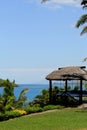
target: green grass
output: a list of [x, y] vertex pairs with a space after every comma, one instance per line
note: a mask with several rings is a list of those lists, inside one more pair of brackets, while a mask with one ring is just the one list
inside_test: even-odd
[[59, 110], [52, 112], [41, 114], [34, 115], [30, 116], [25, 116], [11, 120], [6, 121], [2, 122], [0, 122], [0, 130], [85, 130], [83, 129], [87, 130], [87, 110], [85, 110], [70, 108], [72, 109], [65, 109]]

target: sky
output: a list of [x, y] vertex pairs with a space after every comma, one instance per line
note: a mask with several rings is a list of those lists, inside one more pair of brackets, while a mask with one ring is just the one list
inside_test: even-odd
[[47, 74], [48, 74], [54, 70], [58, 69], [59, 67], [72, 66], [86, 66], [87, 62], [83, 62], [83, 60], [87, 55], [87, 34], [80, 36], [80, 34], [82, 27], [78, 28], [80, 29], [75, 28], [75, 25], [77, 21], [82, 14], [86, 13], [86, 10], [83, 10], [78, 0], [52, 0], [42, 4], [40, 0], [13, 0], [15, 1], [9, 0], [4, 0], [0, 2], [0, 78], [3, 79], [15, 80], [17, 84], [21, 83], [34, 84], [47, 84], [48, 82], [45, 78]]

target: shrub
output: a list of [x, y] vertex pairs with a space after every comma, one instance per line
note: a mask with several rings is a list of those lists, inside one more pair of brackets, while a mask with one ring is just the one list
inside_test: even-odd
[[5, 118], [5, 114], [1, 113], [0, 114], [0, 121], [2, 121], [7, 120]]
[[27, 113], [27, 114], [39, 112], [42, 112], [44, 110], [40, 107], [28, 107], [24, 109]]
[[18, 117], [22, 116], [21, 115], [19, 112], [9, 111], [8, 110], [5, 114], [5, 115], [8, 119]]
[[26, 115], [28, 113], [24, 110], [22, 110], [16, 109], [12, 111], [15, 113], [19, 113], [21, 115]]
[[41, 104], [40, 105], [42, 108], [43, 106], [48, 104], [49, 102], [49, 90], [47, 90], [43, 89], [42, 92], [42, 94], [41, 95], [37, 95], [32, 103], [33, 103], [33, 105], [37, 104]]
[[57, 105], [47, 105], [46, 107], [45, 105], [43, 109], [46, 111], [47, 110], [59, 109], [63, 108], [63, 106]]
[[3, 113], [0, 113], [0, 121], [2, 121], [14, 118], [22, 116], [21, 115], [21, 114], [17, 112], [10, 111], [6, 111], [3, 115]]

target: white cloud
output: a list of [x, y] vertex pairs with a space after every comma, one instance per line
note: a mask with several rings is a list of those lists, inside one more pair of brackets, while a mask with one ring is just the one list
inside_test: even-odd
[[[47, 0], [47, 1], [43, 3], [45, 4], [53, 3], [60, 4], [75, 4], [79, 3], [80, 5], [81, 1], [82, 0]], [[41, 0], [24, 0], [30, 3], [41, 3], [43, 1]]]
[[55, 9], [53, 10], [61, 8], [62, 6], [62, 5], [66, 4], [64, 5], [69, 5], [77, 7], [81, 5], [80, 4], [81, 0], [48, 0], [42, 4], [41, 3], [42, 0], [24, 0], [28, 3], [33, 3], [31, 4], [35, 3], [37, 6], [41, 6], [46, 7], [50, 9]]
[[80, 3], [82, 1], [78, 0], [48, 0], [48, 2], [58, 3], [63, 4], [71, 4]]
[[70, 3], [71, 4], [75, 2], [74, 0], [51, 0], [52, 2], [57, 3], [69, 4]]
[[[58, 9], [62, 7], [64, 5], [69, 5], [73, 6], [78, 7], [80, 6], [81, 0], [48, 0], [48, 1], [43, 3], [42, 5], [44, 5], [44, 6], [49, 8], [52, 9]], [[34, 3], [36, 1], [37, 2], [41, 2], [41, 0], [35, 0]]]

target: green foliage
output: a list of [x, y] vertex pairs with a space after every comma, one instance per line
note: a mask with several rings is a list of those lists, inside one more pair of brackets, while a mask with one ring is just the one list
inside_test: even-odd
[[27, 113], [28, 114], [32, 113], [41, 112], [43, 111], [43, 108], [39, 107], [29, 107], [31, 106], [24, 108], [24, 109]]
[[63, 106], [57, 105], [46, 105], [48, 106], [44, 106], [43, 109], [46, 110], [51, 110], [65, 108]]
[[10, 119], [18, 117], [22, 116], [21, 115], [19, 112], [7, 111], [6, 111], [4, 115], [4, 113], [0, 113], [0, 121], [4, 121]]
[[26, 88], [22, 90], [19, 96], [17, 102], [16, 100], [14, 106], [15, 108], [19, 108], [23, 107], [28, 100], [26, 96], [25, 95], [27, 91], [28, 93], [28, 89]]
[[26, 89], [22, 90], [19, 96], [18, 100], [16, 100], [14, 93], [14, 89], [15, 85], [17, 88], [17, 85], [15, 83], [15, 81], [11, 82], [7, 79], [8, 80], [0, 80], [0, 86], [5, 88], [3, 88], [3, 93], [4, 94], [0, 95], [0, 112], [5, 113], [5, 111], [7, 111], [12, 110], [16, 108], [23, 107], [26, 101], [27, 101], [27, 96], [26, 98], [25, 93], [29, 90], [25, 88]]
[[71, 91], [71, 86], [68, 86], [67, 89], [69, 91]]
[[[50, 104], [49, 99], [49, 90], [42, 90], [42, 94], [37, 96], [33, 102], [33, 105], [38, 104], [40, 104], [41, 107], [45, 107], [43, 106]], [[51, 104], [56, 105], [57, 105], [61, 103], [61, 100], [59, 96], [58, 98], [58, 94], [60, 91], [64, 92], [64, 89], [63, 88], [59, 88], [55, 86], [55, 87], [52, 88], [51, 102]], [[70, 90], [71, 89], [69, 85], [68, 90]]]
[[58, 96], [59, 88], [55, 86], [55, 87], [52, 88], [52, 104], [58, 104]]
[[[76, 24], [76, 27], [79, 28], [80, 26], [85, 24], [86, 22], [87, 24], [87, 14], [83, 14], [79, 19]], [[82, 0], [81, 3], [81, 5], [84, 7], [82, 8], [86, 8], [87, 6], [87, 0]], [[87, 33], [87, 26], [84, 26], [80, 34], [83, 35], [85, 33]]]
[[73, 91], [78, 91], [79, 90], [79, 86], [75, 86]]
[[87, 14], [85, 14], [81, 16], [76, 25], [77, 29], [78, 28], [86, 22], [87, 22]]
[[[83, 14], [85, 15], [82, 15], [78, 21], [77, 20], [76, 27], [78, 28], [82, 25], [86, 23], [87, 21], [87, 14]], [[81, 35], [85, 33], [87, 33], [87, 26], [83, 27], [82, 32], [81, 30]]]
[[0, 121], [3, 121], [17, 117], [19, 117], [23, 115], [34, 113], [45, 111], [50, 110], [57, 109], [61, 109], [65, 107], [58, 105], [48, 105], [46, 106], [45, 106], [42, 108], [38, 106], [37, 107], [35, 106], [31, 107], [29, 106], [21, 109], [17, 109], [10, 111], [5, 111], [5, 113], [0, 113]]
[[[49, 99], [49, 90], [42, 90], [42, 94], [37, 96], [36, 97], [32, 103], [32, 105], [36, 106], [34, 105], [39, 104], [40, 104], [40, 107], [43, 107], [50, 104]], [[51, 104], [55, 105], [60, 104], [61, 100], [58, 96], [58, 94], [60, 90], [59, 88], [55, 86], [55, 87], [52, 88], [52, 95], [51, 100]], [[64, 91], [64, 89], [61, 90]], [[70, 88], [69, 87], [69, 89], [70, 89]]]
[[[31, 104], [31, 106], [34, 106], [38, 104], [41, 106], [39, 107], [43, 107], [49, 105], [49, 104], [54, 105], [58, 105], [69, 106], [73, 107], [79, 105], [79, 104], [78, 100], [77, 100], [67, 92], [65, 92], [65, 91], [62, 87], [62, 89], [57, 87], [53, 87], [52, 89], [51, 102], [50, 104], [49, 99], [49, 90], [43, 90], [41, 95], [38, 95]], [[69, 85], [67, 89], [69, 90], [67, 91], [71, 91], [73, 93], [75, 90], [75, 92], [78, 91], [79, 87], [77, 85], [74, 89], [74, 90], [71, 90], [71, 88]]]
[[40, 104], [41, 108], [42, 107], [47, 104], [49, 103], [49, 91], [44, 89], [43, 91], [42, 89], [42, 94], [35, 97], [35, 99], [32, 103], [34, 104], [32, 105], [39, 104]]
[[0, 111], [4, 113], [5, 113], [6, 110], [11, 110], [13, 106], [15, 98], [14, 93], [14, 87], [16, 86], [15, 81], [11, 82], [7, 79], [8, 80], [1, 80], [0, 82], [0, 86], [5, 88], [3, 88], [3, 93], [0, 97]]
[[86, 91], [87, 89], [87, 82], [85, 85]]
[[11, 96], [15, 97], [14, 94], [14, 87], [17, 86], [15, 83], [14, 79], [13, 82], [11, 82], [7, 79], [8, 80], [1, 80], [0, 83], [0, 87], [3, 87], [4, 89], [3, 93], [3, 97], [7, 98], [9, 96], [10, 97]]
[[6, 117], [9, 119], [17, 117], [20, 117], [22, 115], [18, 112], [10, 111], [6, 111], [5, 116]]
[[57, 105], [48, 105], [46, 106], [45, 106], [42, 108], [38, 106], [31, 106], [33, 107], [30, 106], [23, 109], [24, 110], [28, 113], [27, 114], [40, 112], [48, 110], [59, 109], [65, 108], [63, 106]]

